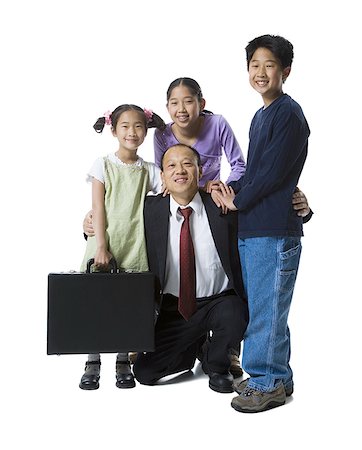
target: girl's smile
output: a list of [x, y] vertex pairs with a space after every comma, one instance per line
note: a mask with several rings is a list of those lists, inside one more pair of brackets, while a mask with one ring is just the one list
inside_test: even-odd
[[198, 100], [196, 96], [192, 95], [187, 87], [182, 85], [179, 85], [173, 89], [170, 97], [167, 104], [167, 108], [172, 120], [176, 125], [182, 127], [180, 128], [191, 127], [197, 125], [200, 117], [200, 112], [202, 111], [203, 107]]
[[119, 146], [117, 154], [122, 161], [127, 163], [128, 162], [137, 159], [136, 153], [138, 148], [144, 141], [147, 131], [139, 112], [134, 110], [127, 110], [120, 115], [115, 130], [112, 130], [113, 135], [118, 138]]

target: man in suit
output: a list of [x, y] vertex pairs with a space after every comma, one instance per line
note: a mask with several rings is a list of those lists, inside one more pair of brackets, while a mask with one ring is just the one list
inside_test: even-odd
[[[146, 240], [150, 271], [155, 274], [159, 285], [159, 307], [155, 333], [155, 352], [143, 353], [139, 354], [134, 366], [135, 377], [141, 384], [153, 385], [162, 377], [191, 369], [194, 365], [200, 343], [204, 340], [206, 333], [211, 332], [211, 338], [203, 345], [202, 364], [203, 369], [209, 376], [209, 387], [218, 392], [232, 392], [232, 377], [229, 371], [231, 354], [238, 348], [247, 325], [248, 315], [247, 304], [243, 288], [237, 242], [237, 217], [234, 213], [222, 214], [210, 196], [197, 188], [201, 172], [199, 153], [182, 143], [168, 149], [163, 156], [161, 172], [162, 182], [171, 195], [147, 196], [144, 209]], [[196, 281], [186, 283], [186, 294], [180, 292], [180, 271], [180, 237], [185, 219], [185, 209], [189, 209], [191, 216], [187, 219], [191, 233], [194, 270], [196, 277]], [[192, 298], [190, 310], [185, 313], [182, 306], [183, 302], [187, 302]], [[194, 289], [190, 289], [190, 285], [195, 282]]]

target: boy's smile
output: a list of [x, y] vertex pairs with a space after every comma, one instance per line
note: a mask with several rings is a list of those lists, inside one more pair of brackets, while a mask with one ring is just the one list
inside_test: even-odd
[[272, 102], [282, 94], [282, 84], [288, 76], [290, 72], [290, 67], [283, 69], [279, 61], [270, 50], [262, 47], [255, 51], [249, 64], [249, 82], [254, 89], [262, 95], [265, 106], [269, 106]]

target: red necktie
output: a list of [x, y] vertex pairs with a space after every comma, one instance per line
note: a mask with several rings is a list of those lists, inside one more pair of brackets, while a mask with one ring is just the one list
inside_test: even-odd
[[180, 213], [184, 216], [184, 220], [181, 227], [180, 238], [180, 277], [179, 296], [178, 309], [181, 315], [188, 321], [196, 309], [196, 275], [194, 249], [190, 229], [189, 218], [193, 210], [190, 206], [183, 209], [179, 208]]

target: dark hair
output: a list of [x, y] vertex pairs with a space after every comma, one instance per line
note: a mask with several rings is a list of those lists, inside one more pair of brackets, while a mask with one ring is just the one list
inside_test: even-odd
[[201, 165], [201, 158], [199, 153], [196, 149], [191, 146], [190, 146], [186, 144], [178, 143], [176, 144], [171, 146], [166, 149], [161, 158], [160, 165], [161, 171], [163, 171], [163, 162], [164, 156], [169, 149], [176, 147], [186, 147], [193, 151], [194, 154], [197, 160], [197, 164], [200, 169]]
[[[200, 103], [203, 98], [203, 96], [201, 88], [197, 81], [191, 78], [187, 77], [182, 77], [174, 80], [168, 87], [166, 96], [167, 98], [167, 102], [169, 101], [173, 89], [179, 86], [186, 86], [194, 97], [195, 95]], [[207, 110], [203, 110], [200, 114], [213, 114], [212, 112]]]
[[266, 48], [272, 52], [275, 57], [279, 60], [283, 69], [292, 65], [293, 57], [294, 57], [293, 46], [288, 40], [280, 36], [271, 35], [267, 34], [256, 38], [249, 42], [245, 49], [246, 51], [247, 67], [249, 70], [249, 64], [255, 52], [258, 48]]
[[[166, 126], [162, 118], [153, 112], [152, 117], [148, 119], [144, 110], [140, 107], [136, 105], [130, 104], [124, 104], [117, 107], [110, 115], [111, 123], [112, 128], [115, 129], [117, 125], [118, 120], [122, 113], [128, 111], [132, 110], [141, 113], [144, 123], [146, 130], [149, 128], [157, 128], [161, 130], [164, 130]], [[105, 116], [99, 117], [93, 127], [97, 133], [101, 133], [103, 130], [106, 122], [106, 118]]]

